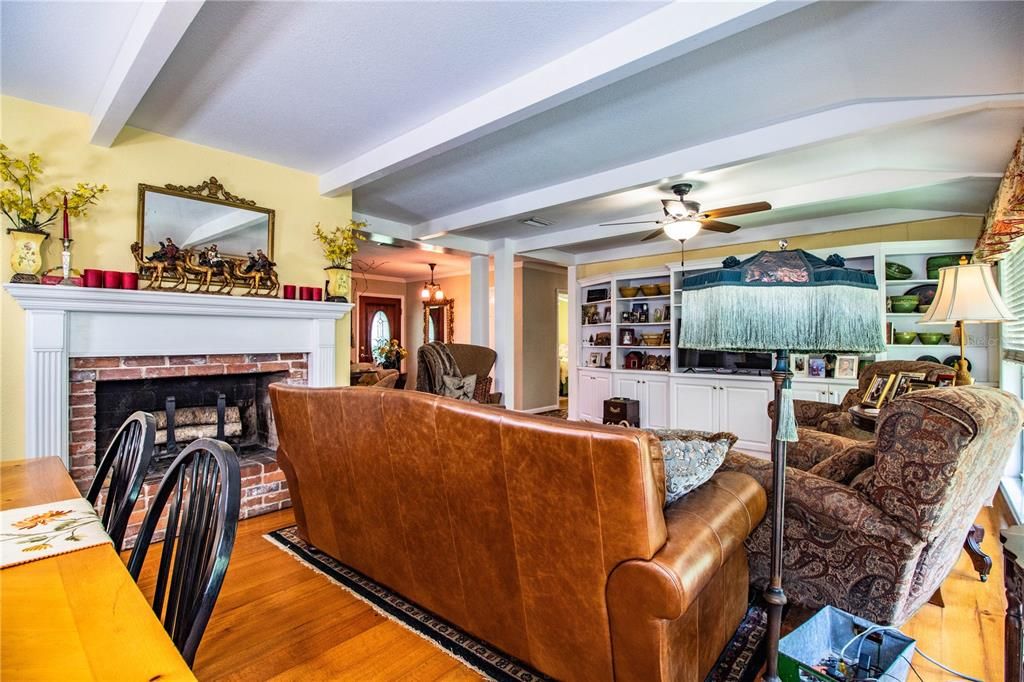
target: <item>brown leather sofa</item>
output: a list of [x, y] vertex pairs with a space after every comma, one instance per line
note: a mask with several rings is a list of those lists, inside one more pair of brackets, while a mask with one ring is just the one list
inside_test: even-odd
[[287, 477], [300, 533], [311, 544], [550, 676], [565, 680], [703, 680], [745, 613], [748, 593], [748, 566], [743, 542], [765, 514], [766, 493], [751, 477], [737, 472], [721, 473], [665, 511], [661, 449], [655, 437], [638, 430], [581, 424], [511, 412], [417, 392], [356, 388], [315, 389], [274, 384], [270, 394], [280, 441], [278, 460]]

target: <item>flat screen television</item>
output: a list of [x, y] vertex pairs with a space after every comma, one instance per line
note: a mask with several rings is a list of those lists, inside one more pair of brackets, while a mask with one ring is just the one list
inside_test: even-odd
[[679, 369], [718, 370], [755, 373], [762, 370], [770, 371], [772, 367], [771, 363], [772, 357], [771, 353], [763, 352], [739, 352], [687, 349], [680, 349], [678, 365]]

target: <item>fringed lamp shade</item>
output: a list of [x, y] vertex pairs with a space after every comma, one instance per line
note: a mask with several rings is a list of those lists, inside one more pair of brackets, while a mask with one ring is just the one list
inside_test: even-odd
[[726, 267], [685, 277], [682, 284], [679, 348], [755, 351], [780, 350], [800, 351], [879, 352], [884, 350], [877, 285], [873, 274], [845, 267], [841, 258], [832, 255], [827, 261], [802, 250], [763, 252], [741, 262], [734, 258], [725, 262]]
[[881, 352], [884, 348], [877, 284], [872, 274], [844, 267], [844, 260], [836, 255], [824, 260], [802, 250], [775, 252], [763, 251], [742, 262], [735, 258], [726, 259], [722, 268], [685, 277], [682, 282], [679, 346], [683, 348], [752, 351], [776, 350], [776, 366], [772, 373], [776, 407], [772, 451], [773, 473], [771, 514], [772, 524], [771, 572], [764, 597], [769, 606], [767, 659], [764, 680], [779, 681], [777, 668], [782, 608], [786, 601], [782, 583], [782, 569], [786, 455], [787, 443], [798, 439], [788, 364], [789, 351]]

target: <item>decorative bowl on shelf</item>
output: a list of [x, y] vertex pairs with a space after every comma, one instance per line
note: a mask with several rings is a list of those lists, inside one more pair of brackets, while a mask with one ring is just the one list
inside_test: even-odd
[[916, 300], [912, 301], [899, 301], [893, 300], [891, 304], [893, 314], [894, 313], [912, 313], [917, 309], [918, 305]]
[[932, 355], [922, 355], [917, 358], [917, 361], [926, 362], [933, 362], [937, 364], [942, 364], [940, 360], [936, 357]]
[[618, 289], [621, 296], [625, 298], [631, 298], [637, 296], [640, 290], [639, 287], [625, 286], [620, 286]]
[[917, 332], [910, 332], [904, 331], [902, 332], [894, 332], [893, 337], [895, 344], [911, 344], [917, 336]]
[[889, 280], [903, 280], [910, 279], [912, 275], [912, 270], [905, 265], [894, 262], [886, 262], [885, 266], [886, 278]]
[[641, 338], [643, 339], [645, 345], [652, 346], [661, 345], [662, 339], [662, 333], [649, 333], [641, 334]]
[[930, 308], [930, 304], [922, 304], [917, 307], [917, 311], [923, 314], [923, 313], [927, 313]]
[[645, 284], [640, 287], [641, 291], [643, 292], [644, 296], [655, 296], [659, 295], [660, 289], [658, 284]]
[[657, 285], [661, 295], [669, 295], [671, 292], [671, 285], [668, 283], [662, 283]]
[[941, 343], [946, 335], [940, 332], [919, 332], [917, 335], [922, 344], [931, 345], [935, 345]]
[[939, 268], [958, 265], [962, 256], [967, 258], [970, 263], [973, 254], [965, 253], [963, 254], [953, 254], [934, 256], [928, 258], [926, 262], [926, 269], [929, 271], [935, 271], [936, 275]]

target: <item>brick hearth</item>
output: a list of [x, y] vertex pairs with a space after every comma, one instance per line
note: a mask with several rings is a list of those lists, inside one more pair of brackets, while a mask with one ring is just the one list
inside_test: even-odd
[[[304, 353], [256, 354], [72, 358], [70, 374], [70, 409], [69, 444], [70, 472], [76, 484], [83, 493], [87, 490], [95, 474], [96, 450], [96, 381], [123, 381], [155, 378], [288, 372], [286, 383], [303, 385], [307, 383], [307, 361]], [[287, 483], [273, 456], [264, 453], [241, 455], [240, 460], [242, 490], [241, 517], [248, 518], [291, 506]], [[159, 485], [159, 479], [151, 478], [144, 485], [131, 519], [126, 538], [126, 546], [131, 546]]]

